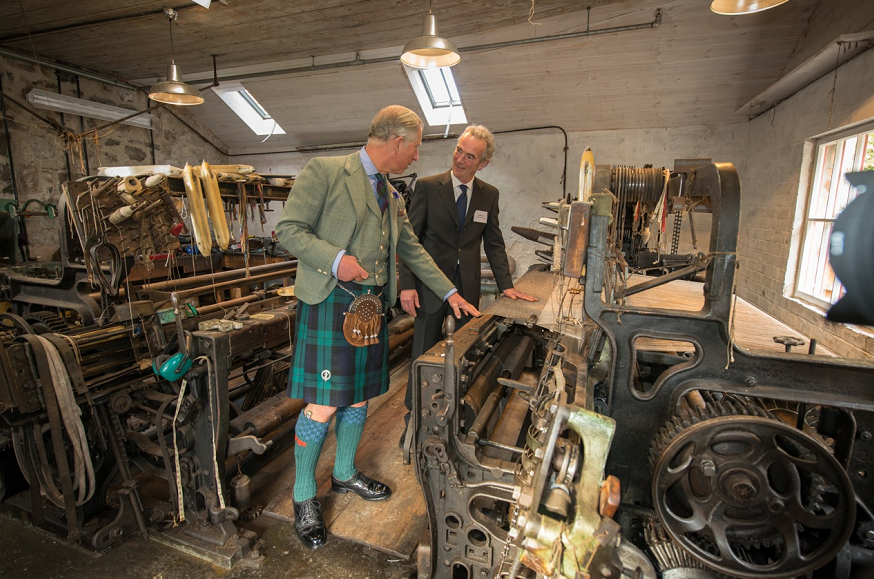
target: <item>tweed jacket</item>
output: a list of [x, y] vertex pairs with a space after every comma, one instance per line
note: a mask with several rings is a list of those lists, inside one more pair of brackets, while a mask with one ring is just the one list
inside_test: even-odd
[[[464, 223], [460, 230], [451, 172], [446, 172], [417, 180], [410, 202], [409, 220], [415, 233], [426, 250], [449, 279], [454, 279], [456, 268], [460, 267], [461, 286], [458, 290], [463, 298], [475, 306], [479, 304], [481, 285], [481, 241], [500, 292], [513, 287], [504, 241], [499, 225], [498, 189], [478, 178], [473, 180], [470, 200]], [[424, 312], [436, 312], [442, 303], [441, 298], [422, 285], [426, 286], [404, 260], [400, 269], [400, 286], [401, 290], [416, 289], [419, 293]], [[475, 219], [478, 211], [481, 218], [484, 212], [485, 222]]]
[[[296, 179], [276, 228], [277, 237], [284, 247], [299, 260], [295, 285], [295, 296], [310, 305], [324, 301], [338, 283], [332, 272], [332, 264], [341, 248], [348, 250], [363, 233], [379, 232], [383, 224], [383, 217], [358, 151], [344, 157], [314, 158], [309, 161]], [[386, 222], [389, 228], [388, 289], [388, 304], [394, 304], [397, 299], [397, 260], [398, 256], [437, 295], [444, 296], [454, 287], [419, 243], [408, 220], [403, 200], [394, 189], [390, 188]]]

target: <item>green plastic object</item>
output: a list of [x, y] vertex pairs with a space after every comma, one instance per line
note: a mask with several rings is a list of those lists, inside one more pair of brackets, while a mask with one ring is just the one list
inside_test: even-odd
[[170, 356], [160, 356], [153, 361], [153, 372], [159, 377], [172, 382], [177, 381], [186, 374], [193, 364], [192, 360], [180, 352]]

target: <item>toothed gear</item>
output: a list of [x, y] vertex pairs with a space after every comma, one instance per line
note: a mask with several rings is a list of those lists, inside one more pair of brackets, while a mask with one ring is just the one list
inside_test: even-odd
[[263, 508], [259, 505], [255, 505], [246, 508], [240, 511], [239, 515], [239, 519], [247, 522], [252, 521], [259, 517], [263, 513]]
[[704, 409], [684, 409], [664, 426], [652, 444], [650, 456], [653, 467], [653, 501], [660, 520], [676, 546], [710, 568], [734, 577], [750, 578], [757, 577], [775, 578], [800, 575], [818, 568], [834, 557], [852, 532], [855, 513], [853, 487], [847, 475], [823, 441], [778, 419], [757, 402], [739, 397], [727, 396], [720, 400], [709, 399]]
[[55, 333], [62, 332], [68, 329], [67, 325], [61, 317], [57, 313], [48, 311], [37, 311], [26, 313], [22, 317], [26, 320], [38, 331], [44, 326], [49, 331]]
[[656, 520], [649, 520], [644, 525], [644, 537], [659, 567], [660, 571], [664, 574], [669, 571], [675, 571], [675, 574], [684, 574], [692, 576], [697, 576], [692, 570], [707, 570], [713, 578], [721, 578], [725, 576], [711, 569], [693, 557], [686, 551], [677, 547], [671, 538], [665, 531], [662, 525]]

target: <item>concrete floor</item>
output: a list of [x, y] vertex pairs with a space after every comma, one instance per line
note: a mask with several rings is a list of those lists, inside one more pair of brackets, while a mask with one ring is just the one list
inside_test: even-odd
[[[257, 533], [264, 545], [260, 553], [265, 556], [260, 566], [252, 566], [245, 560], [239, 562], [229, 571], [155, 541], [136, 535], [104, 553], [98, 554], [84, 548], [69, 545], [61, 538], [5, 515], [0, 515], [0, 579], [200, 579], [268, 579], [416, 579], [416, 555], [405, 560], [330, 535], [325, 546], [315, 551], [304, 548], [297, 538], [292, 523], [265, 515], [239, 525]], [[285, 451], [252, 476], [254, 504], [265, 505], [276, 490], [290, 484], [287, 478], [294, 448]]]
[[201, 560], [139, 536], [132, 537], [106, 553], [98, 555], [80, 548], [70, 546], [56, 537], [5, 516], [0, 516], [0, 577], [7, 579], [208, 579], [220, 577], [227, 579], [410, 579], [417, 577], [415, 560], [397, 560], [375, 550], [331, 537], [324, 547], [316, 551], [305, 549], [296, 538], [291, 524], [277, 521], [267, 526], [262, 535], [265, 559], [259, 567], [248, 567], [243, 561], [229, 571], [215, 567]]

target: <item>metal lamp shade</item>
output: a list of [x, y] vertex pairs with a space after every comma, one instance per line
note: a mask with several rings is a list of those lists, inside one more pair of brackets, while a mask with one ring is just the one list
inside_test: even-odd
[[204, 99], [199, 91], [195, 88], [183, 82], [175, 64], [170, 64], [168, 68], [167, 81], [159, 82], [152, 86], [148, 95], [150, 99], [163, 103], [179, 105], [196, 105], [204, 103]]
[[422, 35], [408, 42], [404, 47], [400, 61], [407, 66], [418, 69], [423, 69], [455, 66], [460, 62], [461, 58], [454, 43], [437, 35], [435, 15], [429, 13], [425, 17]]
[[787, 2], [789, 0], [713, 0], [711, 6], [711, 10], [717, 14], [726, 15], [740, 15], [758, 12], [772, 8]]

